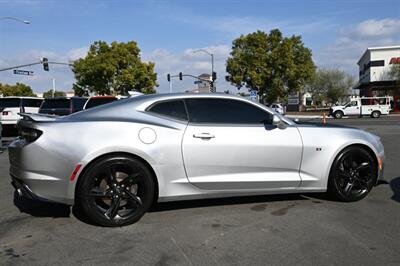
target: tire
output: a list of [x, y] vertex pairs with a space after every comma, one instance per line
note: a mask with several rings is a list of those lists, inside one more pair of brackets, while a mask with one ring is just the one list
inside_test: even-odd
[[328, 192], [331, 197], [337, 200], [345, 202], [352, 202], [360, 200], [368, 194], [376, 183], [377, 177], [377, 165], [376, 161], [369, 151], [361, 147], [355, 146], [350, 146], [341, 151], [334, 161], [331, 168], [328, 183]]
[[77, 189], [77, 203], [86, 216], [95, 223], [102, 226], [112, 227], [123, 226], [135, 223], [143, 216], [152, 205], [156, 191], [156, 187], [153, 175], [146, 165], [136, 158], [116, 155], [118, 156], [108, 156], [100, 159], [89, 166], [82, 177]]
[[334, 118], [337, 119], [341, 119], [343, 117], [344, 113], [341, 111], [335, 111], [333, 115]]
[[379, 111], [374, 111], [371, 113], [371, 117], [374, 118], [379, 118], [381, 114]]

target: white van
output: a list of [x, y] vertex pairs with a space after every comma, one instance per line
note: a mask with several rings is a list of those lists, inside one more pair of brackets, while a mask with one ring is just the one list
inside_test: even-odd
[[346, 116], [363, 116], [367, 115], [373, 118], [378, 118], [382, 115], [387, 115], [391, 110], [391, 105], [390, 103], [393, 97], [389, 96], [385, 96], [383, 97], [358, 97], [352, 98], [350, 102], [342, 106], [334, 106], [330, 108], [330, 115], [337, 119], [343, 118], [341, 117]]
[[4, 97], [0, 98], [0, 121], [3, 128], [4, 129], [8, 127], [16, 127], [17, 121], [22, 117], [17, 113], [38, 113], [41, 104], [44, 98], [32, 97], [21, 97], [11, 96], [9, 97]]

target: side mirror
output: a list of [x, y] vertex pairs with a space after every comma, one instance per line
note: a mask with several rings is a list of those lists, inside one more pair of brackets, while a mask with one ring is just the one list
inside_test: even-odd
[[273, 115], [272, 121], [272, 125], [274, 125], [278, 127], [280, 129], [285, 129], [286, 127], [286, 123], [283, 121], [281, 119], [278, 115]]

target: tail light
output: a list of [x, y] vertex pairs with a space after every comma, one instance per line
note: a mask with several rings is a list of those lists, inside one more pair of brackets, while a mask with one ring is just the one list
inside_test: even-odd
[[33, 142], [37, 140], [42, 134], [42, 131], [36, 129], [24, 127], [18, 129], [19, 133], [19, 135], [22, 139], [26, 139], [29, 142]]
[[2, 114], [3, 116], [7, 116], [9, 112], [7, 111], [3, 111]]

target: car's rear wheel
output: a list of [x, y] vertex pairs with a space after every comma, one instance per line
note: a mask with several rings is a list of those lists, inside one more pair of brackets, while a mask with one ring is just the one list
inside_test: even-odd
[[356, 146], [350, 146], [342, 151], [336, 158], [331, 168], [328, 184], [328, 193], [337, 200], [349, 202], [357, 201], [365, 197], [369, 193], [376, 182], [377, 176], [377, 165], [375, 160], [371, 154], [364, 148]]
[[151, 171], [141, 161], [135, 158], [126, 156], [111, 156], [105, 157], [97, 161], [86, 170], [77, 190], [77, 198], [79, 206], [90, 219], [97, 224], [104, 226], [122, 226], [134, 223], [140, 219], [151, 206], [155, 195], [155, 186]]
[[371, 115], [372, 118], [379, 118], [381, 114], [379, 111], [373, 111]]
[[333, 115], [335, 119], [341, 119], [343, 116], [344, 115], [342, 111], [335, 111]]

